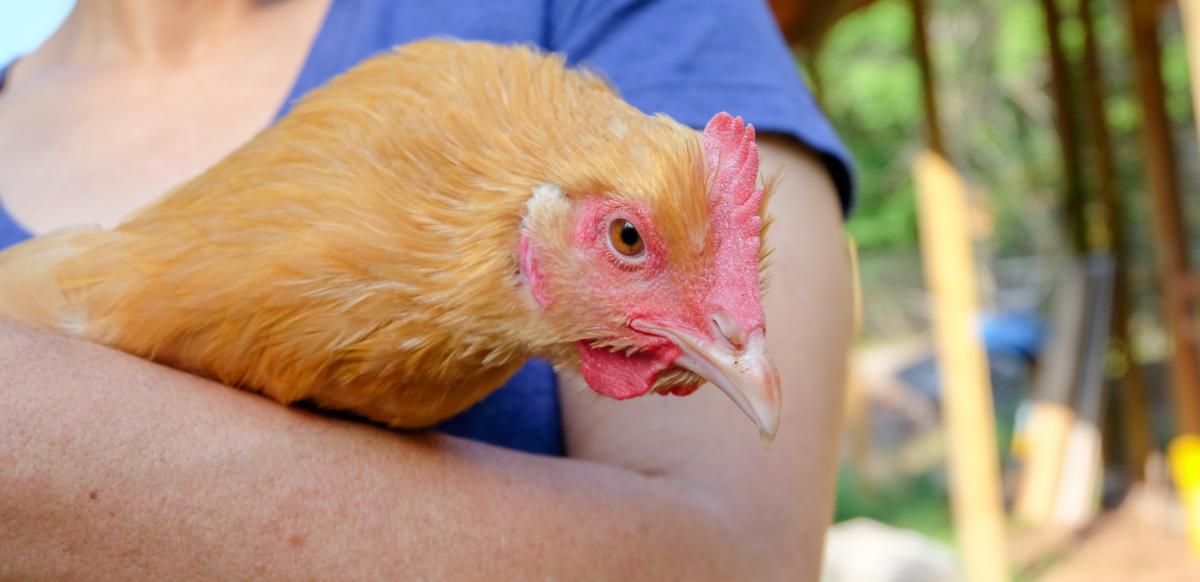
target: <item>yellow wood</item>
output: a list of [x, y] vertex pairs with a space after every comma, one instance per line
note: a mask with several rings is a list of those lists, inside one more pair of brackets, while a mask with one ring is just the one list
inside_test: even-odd
[[921, 248], [927, 286], [932, 294], [940, 379], [949, 455], [951, 493], [956, 532], [968, 582], [999, 582], [1009, 580], [1005, 528], [1001, 497], [994, 415], [985, 353], [976, 327], [977, 295], [966, 192], [960, 177], [943, 158], [931, 152], [919, 155], [915, 168], [919, 213]]
[[[849, 431], [852, 462], [856, 473], [856, 482], [861, 487], [870, 482], [869, 467], [871, 452], [869, 402], [863, 391], [857, 367], [853, 366], [847, 376], [845, 396], [845, 420]], [[853, 333], [856, 338], [861, 332], [863, 321], [863, 305], [857, 246], [852, 236], [847, 235], [846, 240], [847, 250], [851, 266], [853, 285]]]

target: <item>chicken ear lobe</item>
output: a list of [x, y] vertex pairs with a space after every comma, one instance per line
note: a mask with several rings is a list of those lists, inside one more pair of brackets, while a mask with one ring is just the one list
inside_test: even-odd
[[539, 233], [549, 233], [555, 224], [560, 222], [562, 218], [570, 209], [570, 202], [560, 186], [551, 182], [534, 187], [532, 194], [525, 207], [520, 228], [520, 236], [517, 251], [517, 262], [521, 278], [528, 288], [537, 304], [543, 309], [548, 308], [553, 302], [541, 264], [540, 254], [542, 250], [537, 243]]

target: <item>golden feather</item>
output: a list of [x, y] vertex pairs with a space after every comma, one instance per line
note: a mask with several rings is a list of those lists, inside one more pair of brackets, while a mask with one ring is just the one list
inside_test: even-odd
[[[543, 315], [516, 274], [515, 248], [525, 207], [538, 184], [558, 183], [569, 197], [613, 191], [639, 196], [655, 209], [663, 233], [680, 241], [680, 265], [703, 244], [708, 214], [699, 134], [663, 116], [646, 116], [624, 102], [597, 75], [566, 69], [561, 58], [527, 48], [434, 40], [411, 44], [367, 61], [303, 98], [289, 115], [208, 170], [110, 231], [72, 230], [36, 239], [0, 253], [0, 316], [74, 335], [265, 394], [286, 403], [304, 399], [398, 426], [422, 427], [456, 414], [499, 386], [531, 355], [546, 355], [560, 365], [578, 361], [572, 343], [582, 332]], [[662, 378], [667, 385], [694, 382], [696, 377], [677, 371]], [[680, 197], [680, 188], [702, 194]]]

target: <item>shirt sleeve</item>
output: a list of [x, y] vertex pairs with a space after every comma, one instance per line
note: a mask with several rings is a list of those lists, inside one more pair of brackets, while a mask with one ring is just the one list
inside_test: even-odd
[[687, 125], [701, 129], [715, 113], [723, 111], [742, 116], [761, 132], [781, 133], [794, 137], [819, 155], [832, 176], [844, 211], [848, 212], [853, 202], [854, 182], [851, 158], [808, 90], [764, 0], [557, 0], [549, 14], [548, 49], [564, 53], [571, 64], [581, 64], [605, 75], [629, 103], [648, 113], [662, 112]]

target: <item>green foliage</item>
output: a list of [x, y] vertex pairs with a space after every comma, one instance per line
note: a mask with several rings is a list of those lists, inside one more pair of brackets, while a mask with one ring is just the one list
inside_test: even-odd
[[1163, 78], [1166, 91], [1166, 107], [1173, 122], [1180, 124], [1185, 124], [1189, 122], [1192, 116], [1192, 101], [1189, 86], [1189, 65], [1185, 40], [1178, 30], [1178, 22], [1168, 21], [1169, 25], [1168, 32], [1176, 33], [1164, 35], [1162, 46], [1162, 64]]
[[[1064, 192], [1065, 175], [1056, 133], [1044, 16], [1038, 0], [938, 0], [929, 3], [929, 33], [941, 110], [941, 122], [953, 163], [981, 194], [981, 206], [991, 212], [995, 228], [992, 244], [997, 255], [1061, 252], [1064, 229], [1056, 213]], [[857, 205], [849, 227], [864, 253], [912, 252], [917, 245], [914, 195], [910, 164], [922, 144], [923, 109], [919, 73], [913, 56], [911, 15], [906, 0], [881, 0], [845, 19], [832, 30], [818, 54], [815, 69], [821, 80], [823, 105], [856, 159], [859, 179]], [[1091, 0], [1106, 87], [1106, 110], [1119, 158], [1119, 178], [1128, 196], [1143, 191], [1137, 137], [1141, 116], [1134, 88], [1124, 3], [1108, 0]], [[1192, 117], [1186, 51], [1177, 20], [1168, 13], [1162, 25], [1163, 68], [1168, 110], [1174, 123], [1184, 128]], [[1080, 0], [1060, 0], [1063, 43], [1075, 73], [1072, 108], [1086, 145], [1087, 120], [1082, 81], [1084, 28], [1077, 15]], [[1095, 166], [1084, 149], [1085, 174]], [[1094, 193], [1094, 175], [1085, 178]]]
[[918, 68], [910, 56], [911, 24], [905, 2], [890, 0], [880, 3], [840, 24], [826, 42], [817, 67], [823, 82], [825, 107], [855, 157], [858, 168], [858, 199], [850, 230], [863, 250], [913, 247], [916, 241], [915, 209], [909, 164], [921, 123], [921, 98]]
[[1037, 2], [1020, 1], [1009, 3], [1002, 7], [1003, 14], [997, 23], [995, 42], [995, 60], [994, 71], [998, 82], [1009, 85], [1027, 80], [1031, 71], [1043, 66], [1044, 52], [1044, 18]]
[[[975, 191], [975, 205], [990, 212], [995, 228], [983, 245], [986, 259], [1002, 256], [1037, 254], [1055, 256], [1067, 249], [1059, 209], [1067, 181], [1057, 136], [1044, 15], [1039, 0], [929, 0], [929, 31], [943, 130], [951, 160]], [[920, 271], [895, 256], [913, 253], [917, 244], [911, 161], [922, 146], [923, 111], [919, 72], [913, 57], [911, 16], [907, 0], [881, 0], [838, 23], [821, 48], [814, 68], [821, 82], [823, 105], [856, 159], [859, 177], [856, 209], [848, 226], [863, 253], [864, 293], [885, 288], [889, 294], [902, 279], [894, 269]], [[1143, 116], [1136, 90], [1125, 1], [1121, 0], [1060, 0], [1063, 42], [1073, 73], [1071, 111], [1080, 131], [1082, 179], [1092, 204], [1099, 198], [1083, 75], [1084, 25], [1077, 15], [1080, 1], [1091, 2], [1101, 62], [1105, 115], [1115, 151], [1118, 191], [1123, 200], [1131, 278], [1135, 287], [1135, 321], [1157, 320], [1154, 254], [1150, 247], [1153, 225], [1143, 167], [1146, 151], [1140, 141]], [[864, 516], [947, 540], [952, 536], [947, 491], [936, 474], [895, 476], [869, 486], [845, 467], [838, 482], [837, 521]], [[1160, 26], [1165, 103], [1175, 134], [1183, 204], [1195, 234], [1200, 207], [1192, 198], [1200, 189], [1187, 52], [1176, 12], [1166, 10]], [[1012, 435], [1012, 410], [998, 410], [998, 442], [1002, 459]], [[867, 302], [868, 315], [879, 306]]]
[[933, 473], [889, 479], [886, 483], [868, 484], [849, 467], [843, 467], [839, 474], [834, 522], [838, 522], [857, 517], [866, 517], [897, 527], [912, 529], [932, 538], [953, 543], [953, 529], [949, 498], [945, 487]]

